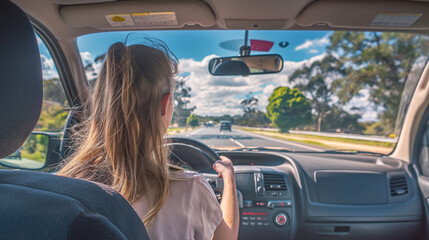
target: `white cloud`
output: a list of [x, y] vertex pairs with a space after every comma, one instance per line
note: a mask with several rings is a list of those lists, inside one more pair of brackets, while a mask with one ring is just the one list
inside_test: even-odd
[[357, 114], [355, 113], [361, 114], [360, 122], [373, 121], [378, 121], [378, 117], [379, 111], [380, 113], [382, 109], [378, 109], [380, 108], [370, 101], [370, 92], [369, 88], [365, 88], [360, 90], [358, 95], [353, 97], [348, 103], [344, 105], [344, 110], [352, 114]]
[[80, 54], [85, 70], [86, 75], [88, 80], [89, 80], [93, 79], [97, 77], [100, 70], [102, 66], [102, 62], [95, 62], [90, 52], [86, 51], [87, 52], [80, 52]]
[[[233, 115], [242, 114], [240, 103], [242, 99], [247, 93], [252, 92], [259, 100], [259, 109], [265, 112], [269, 97], [275, 88], [279, 86], [286, 86], [291, 87], [296, 84], [289, 81], [289, 77], [294, 71], [324, 58], [326, 54], [324, 53], [299, 62], [291, 61], [284, 61], [283, 71], [277, 74], [255, 75], [246, 77], [236, 76], [212, 76], [208, 71], [208, 63], [210, 59], [217, 56], [213, 55], [207, 56], [199, 62], [193, 59], [179, 59], [179, 72], [186, 72], [188, 76], [186, 81], [186, 85], [192, 88], [191, 92], [190, 106], [197, 106], [194, 113], [201, 115], [219, 116], [226, 114]], [[376, 120], [378, 112], [374, 106], [370, 105], [368, 90], [362, 90], [361, 95], [353, 98], [349, 103], [344, 106], [345, 110], [351, 113], [358, 113], [362, 114], [362, 121]], [[92, 64], [93, 70], [87, 72], [88, 80], [96, 77], [101, 67], [101, 63], [94, 63], [92, 55], [88, 52], [82, 52], [81, 55], [84, 65]], [[338, 99], [334, 97], [332, 101], [337, 102]]]
[[40, 56], [41, 60], [43, 76], [43, 79], [48, 79], [57, 78], [59, 77], [53, 59], [41, 54]]
[[311, 49], [307, 52], [312, 53], [317, 53], [320, 52], [316, 49]]
[[325, 36], [321, 38], [317, 38], [312, 40], [306, 39], [304, 43], [300, 45], [295, 48], [295, 51], [303, 50], [303, 49], [319, 47], [325, 45], [329, 44], [329, 34], [326, 34]]
[[196, 106], [195, 113], [199, 115], [222, 115], [227, 114], [231, 115], [242, 114], [240, 103], [244, 95], [251, 92], [259, 99], [259, 109], [264, 111], [268, 103], [268, 98], [276, 87], [281, 86], [287, 86], [291, 87], [293, 84], [289, 82], [289, 76], [296, 70], [315, 61], [322, 59], [326, 55], [322, 54], [300, 62], [289, 61], [285, 61], [282, 72], [277, 74], [255, 75], [246, 77], [236, 76], [213, 76], [209, 73], [207, 68], [209, 60], [215, 56], [213, 55], [205, 57], [202, 61], [197, 61], [193, 59], [180, 59], [179, 64], [179, 71], [184, 72], [188, 72], [189, 74], [186, 84], [192, 88], [191, 92], [191, 106]]

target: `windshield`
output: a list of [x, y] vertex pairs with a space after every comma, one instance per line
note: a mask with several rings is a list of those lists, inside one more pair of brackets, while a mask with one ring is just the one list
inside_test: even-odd
[[176, 84], [173, 120], [168, 131], [169, 135], [187, 137], [201, 141], [216, 149], [253, 149], [270, 148], [299, 151], [321, 151], [343, 149], [349, 151], [374, 152], [388, 154], [395, 147], [409, 103], [427, 60], [428, 48], [427, 37], [417, 35], [398, 33], [356, 32], [261, 30], [249, 31], [250, 55], [267, 54], [280, 54], [283, 58], [283, 68], [280, 73], [243, 76], [212, 76], [207, 69], [211, 58], [239, 55], [240, 46], [244, 45], [245, 32], [237, 30], [165, 30], [163, 31], [113, 32], [92, 34], [79, 37], [77, 42], [88, 80], [92, 83], [96, 79], [108, 47], [115, 42], [123, 42], [128, 45], [148, 42], [146, 38], [163, 40], [179, 60], [179, 73], [176, 78]]

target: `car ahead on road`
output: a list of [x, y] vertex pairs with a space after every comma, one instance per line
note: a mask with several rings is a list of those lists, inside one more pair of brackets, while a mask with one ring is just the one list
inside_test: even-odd
[[220, 127], [219, 131], [226, 130], [230, 131], [231, 133], [231, 127], [232, 129], [231, 122], [229, 121], [221, 121], [220, 123]]
[[[429, 1], [381, 0], [363, 1], [317, 0], [313, 1], [201, 0], [172, 1], [62, 0], [11, 0], [30, 17], [37, 35], [44, 73], [45, 105], [38, 124], [43, 129], [59, 126], [65, 130], [61, 147], [62, 160], [72, 152], [69, 130], [82, 119], [75, 116], [89, 98], [108, 47], [119, 40], [129, 45], [152, 42], [147, 37], [164, 41], [180, 62], [175, 95], [176, 111], [172, 121], [185, 122], [190, 113], [211, 119], [226, 119], [233, 115], [235, 124], [246, 126], [276, 126], [280, 132], [251, 129], [246, 133], [219, 134], [216, 128], [202, 128], [186, 134], [190, 138], [172, 138], [172, 144], [191, 145], [202, 151], [192, 152], [192, 147], [182, 151], [178, 145], [172, 149], [188, 167], [203, 174], [216, 193], [221, 192], [222, 179], [211, 173], [211, 165], [220, 154], [229, 157], [235, 165], [240, 211], [240, 239], [428, 239], [429, 155], [429, 72], [428, 65]], [[327, 129], [341, 129], [362, 135], [395, 136], [392, 142], [380, 142], [286, 133], [291, 129], [323, 132]], [[71, 109], [67, 122], [63, 109]], [[207, 161], [194, 161], [206, 157]]]
[[204, 124], [206, 125], [204, 126], [209, 127], [213, 127], [214, 126], [214, 122], [212, 121], [210, 121]]

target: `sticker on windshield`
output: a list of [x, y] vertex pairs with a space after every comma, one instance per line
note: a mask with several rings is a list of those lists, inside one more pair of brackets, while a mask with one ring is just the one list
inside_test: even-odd
[[376, 15], [376, 16], [373, 20], [370, 26], [381, 27], [408, 27], [415, 23], [422, 15], [423, 14], [417, 13], [380, 13]]
[[106, 18], [112, 27], [116, 27], [131, 26], [135, 26], [135, 24], [130, 14], [108, 14], [110, 15], [105, 15]]
[[169, 26], [178, 25], [178, 24], [175, 12], [150, 12], [148, 13], [132, 13], [131, 15], [134, 21], [137, 26]]

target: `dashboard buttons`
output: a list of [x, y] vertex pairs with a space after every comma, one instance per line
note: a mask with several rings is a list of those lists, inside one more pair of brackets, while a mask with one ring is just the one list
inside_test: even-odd
[[252, 207], [253, 203], [251, 200], [244, 200], [244, 207], [248, 207], [248, 208]]
[[291, 200], [284, 200], [282, 201], [270, 201], [267, 203], [267, 207], [273, 209], [275, 207], [290, 207], [292, 204]]
[[278, 214], [275, 218], [275, 223], [279, 226], [283, 226], [287, 223], [288, 219], [286, 214], [282, 213]]
[[[247, 226], [264, 227], [272, 225], [271, 218], [267, 216], [270, 214], [261, 212], [256, 212], [248, 213], [250, 212], [246, 212], [241, 214], [241, 225], [243, 226]], [[251, 216], [246, 216], [249, 214]]]

